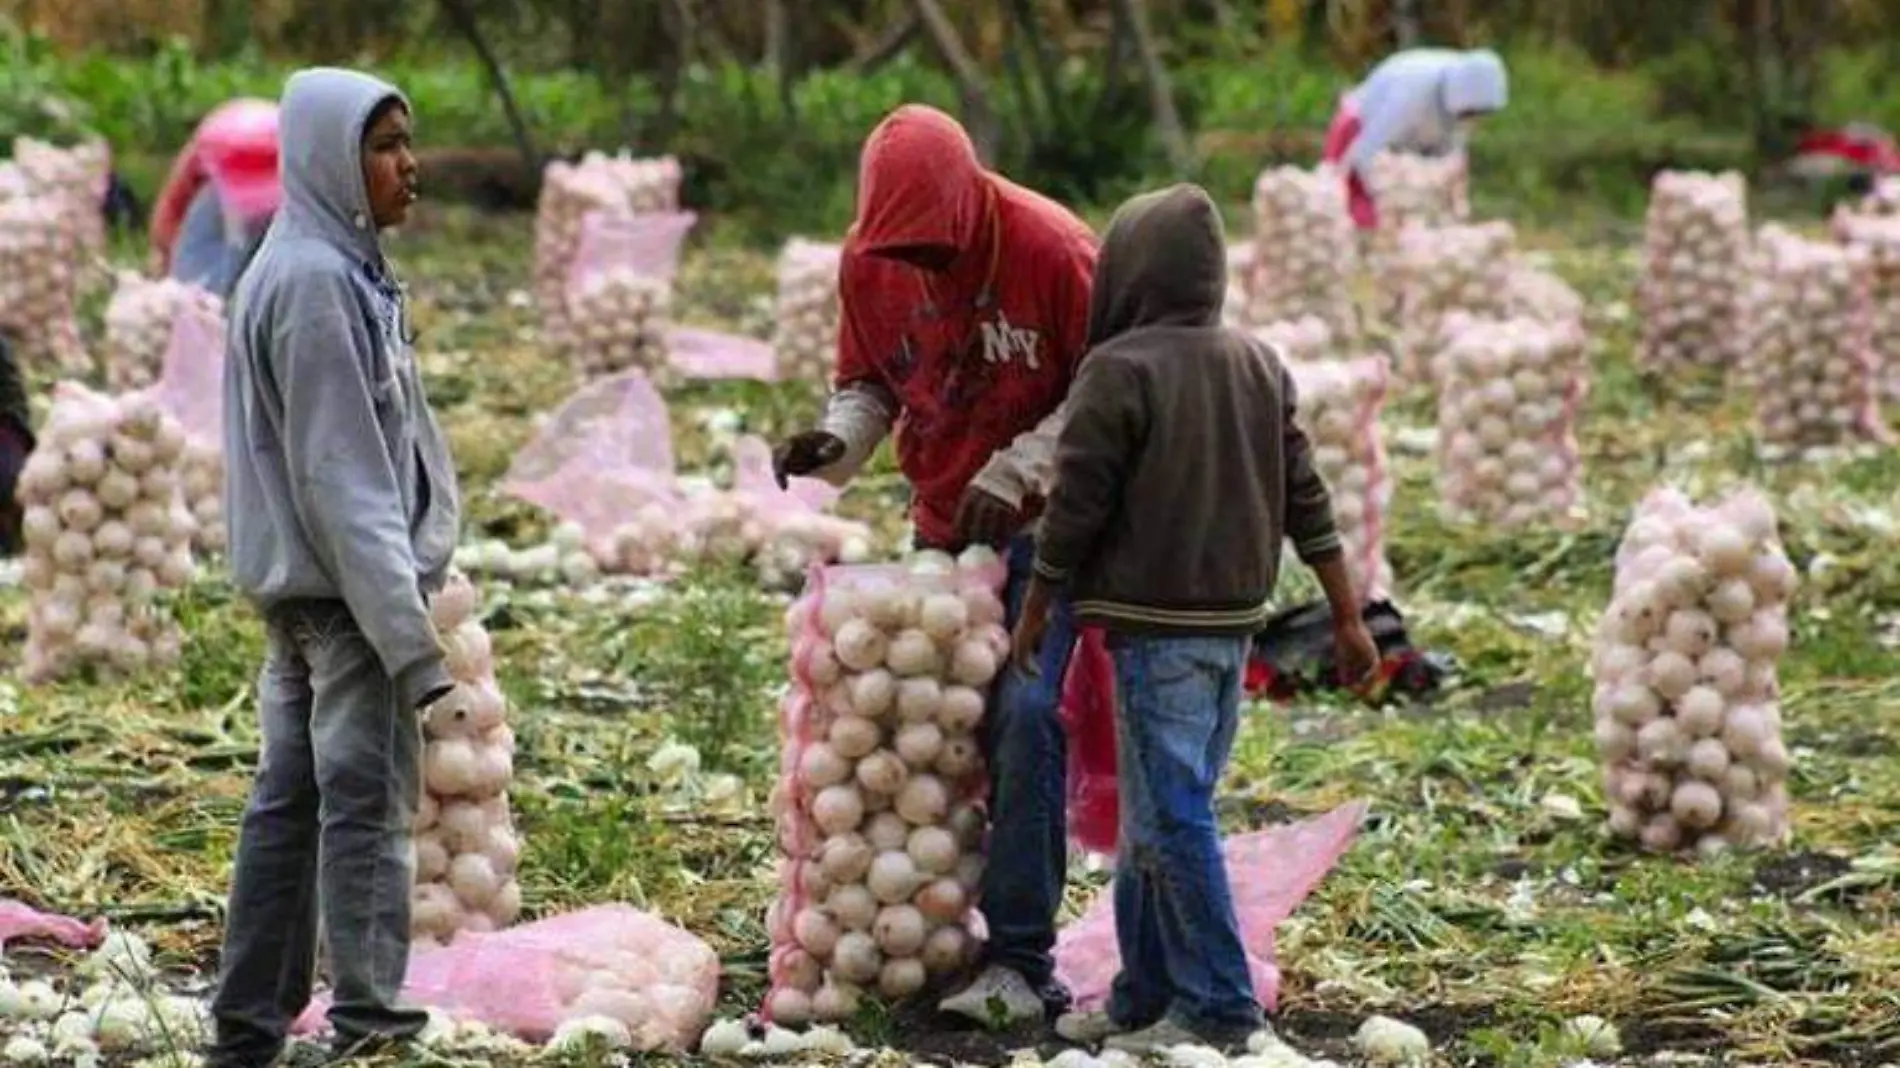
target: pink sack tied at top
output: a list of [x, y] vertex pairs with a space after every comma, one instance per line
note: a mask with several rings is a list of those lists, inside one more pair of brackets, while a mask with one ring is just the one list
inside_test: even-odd
[[172, 329], [158, 379], [141, 394], [152, 399], [179, 421], [190, 440], [204, 445], [217, 446], [222, 442], [224, 342], [224, 318], [189, 301], [181, 301], [173, 321]]
[[[682, 929], [626, 904], [593, 907], [493, 933], [462, 932], [449, 946], [415, 952], [411, 957], [401, 996], [404, 1003], [438, 1010], [459, 1021], [472, 1021], [531, 1042], [545, 1042], [566, 1019], [589, 1014], [588, 991], [605, 986], [634, 995], [644, 1004], [645, 1022], [628, 1026], [640, 1051], [683, 1053], [694, 1049], [715, 1007], [720, 973], [719, 957], [704, 941]], [[328, 994], [313, 1000], [291, 1029], [300, 1035], [327, 1031]]]
[[542, 508], [581, 527], [591, 544], [608, 547], [616, 530], [633, 520], [647, 504], [678, 501], [669, 412], [663, 398], [644, 373], [630, 370], [592, 383], [573, 393], [517, 455], [500, 486], [501, 492]]
[[[1223, 848], [1241, 935], [1258, 1000], [1269, 1013], [1276, 1011], [1281, 976], [1275, 960], [1274, 927], [1291, 916], [1348, 849], [1370, 804], [1364, 800], [1346, 803], [1317, 818], [1228, 838]], [[1113, 888], [1102, 891], [1080, 919], [1059, 932], [1055, 952], [1057, 977], [1072, 991], [1078, 1011], [1098, 1010], [1106, 1003], [1120, 964], [1113, 910]]]
[[88, 923], [69, 917], [39, 911], [15, 900], [0, 898], [0, 954], [11, 942], [24, 940], [47, 941], [72, 949], [90, 949], [100, 945], [107, 932], [107, 922], [101, 918]]
[[769, 382], [778, 380], [777, 351], [769, 344], [752, 338], [691, 327], [676, 327], [667, 332], [670, 364], [685, 377], [699, 379], [746, 379]]

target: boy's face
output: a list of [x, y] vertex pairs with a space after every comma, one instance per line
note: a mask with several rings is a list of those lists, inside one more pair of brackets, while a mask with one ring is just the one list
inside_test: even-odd
[[364, 135], [362, 156], [365, 182], [374, 223], [379, 230], [401, 225], [406, 220], [411, 206], [418, 198], [419, 169], [412, 148], [411, 118], [407, 108], [398, 105], [388, 108]]

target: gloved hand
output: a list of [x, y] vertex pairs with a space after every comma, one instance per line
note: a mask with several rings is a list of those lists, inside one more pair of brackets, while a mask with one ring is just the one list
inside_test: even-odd
[[787, 489], [789, 477], [806, 475], [824, 468], [843, 458], [847, 447], [844, 440], [826, 431], [807, 431], [795, 435], [776, 447], [773, 454], [773, 469], [776, 482], [781, 489]]

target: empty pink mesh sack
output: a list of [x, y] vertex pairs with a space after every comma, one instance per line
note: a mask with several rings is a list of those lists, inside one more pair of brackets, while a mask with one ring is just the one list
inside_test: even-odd
[[678, 497], [669, 413], [663, 398], [643, 373], [629, 370], [578, 389], [549, 419], [529, 444], [518, 453], [500, 487], [502, 492], [540, 507], [581, 527], [592, 547], [608, 553], [615, 530], [628, 523], [649, 503], [675, 501]]
[[[1228, 838], [1223, 847], [1241, 934], [1257, 998], [1269, 1013], [1276, 1010], [1281, 976], [1275, 960], [1274, 927], [1290, 916], [1346, 852], [1370, 804], [1362, 800], [1344, 804], [1317, 818]], [[1057, 976], [1073, 993], [1077, 1009], [1087, 1011], [1103, 1007], [1120, 966], [1111, 889], [1102, 891], [1081, 918], [1059, 932], [1055, 953]]]
[[191, 441], [213, 447], [221, 445], [223, 404], [224, 322], [222, 315], [191, 302], [179, 302], [158, 379], [144, 393], [178, 419]]
[[667, 332], [669, 361], [675, 371], [687, 378], [714, 379], [751, 379], [761, 381], [776, 381], [778, 377], [777, 353], [770, 344], [752, 338], [689, 327], [676, 327]]
[[1119, 820], [1114, 663], [1107, 649], [1104, 631], [1091, 627], [1080, 634], [1066, 679], [1060, 709], [1068, 739], [1067, 820], [1069, 837], [1076, 845], [1090, 852], [1110, 856], [1116, 854]]
[[576, 248], [568, 269], [567, 288], [571, 295], [596, 274], [615, 269], [624, 269], [669, 285], [677, 274], [685, 241], [698, 217], [693, 212], [640, 213], [604, 210], [591, 212], [583, 219]]
[[[718, 956], [704, 941], [684, 930], [623, 903], [589, 908], [494, 933], [464, 932], [449, 946], [412, 954], [402, 993], [404, 1003], [439, 1010], [460, 1021], [474, 1021], [529, 1041], [545, 1041], [566, 1020], [586, 1016], [608, 1016], [626, 1025], [640, 1051], [682, 1053], [694, 1048], [715, 1007], [720, 971]], [[328, 994], [314, 999], [292, 1029], [298, 1034], [327, 1031]]]
[[18, 940], [44, 940], [75, 949], [88, 949], [101, 944], [107, 931], [106, 920], [98, 919], [88, 923], [60, 915], [38, 911], [20, 902], [9, 899], [0, 899], [0, 953], [11, 942]]

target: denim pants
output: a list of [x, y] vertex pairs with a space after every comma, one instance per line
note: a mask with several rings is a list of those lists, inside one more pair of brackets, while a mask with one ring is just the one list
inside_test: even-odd
[[1167, 1016], [1196, 1034], [1227, 1039], [1243, 1037], [1261, 1024], [1264, 1016], [1255, 998], [1239, 931], [1215, 817], [1214, 794], [1235, 739], [1248, 640], [1242, 637], [1143, 637], [1111, 635], [1108, 643], [1116, 668], [1122, 854], [1113, 889], [1121, 971], [1113, 986], [1108, 1015], [1119, 1025], [1143, 1028]]
[[289, 1025], [311, 1000], [320, 929], [325, 940], [334, 994], [329, 1016], [339, 1043], [413, 1035], [426, 1021], [426, 1013], [395, 1006], [410, 954], [411, 835], [420, 793], [421, 732], [416, 710], [400, 707], [392, 680], [342, 604], [322, 601], [280, 608], [268, 620], [268, 656], [259, 681], [262, 751], [239, 840], [223, 944], [219, 985], [211, 1007], [217, 1029], [211, 1064], [264, 1065], [281, 1051]]
[[[998, 681], [985, 727], [990, 791], [989, 861], [980, 884], [980, 906], [988, 928], [986, 962], [1015, 970], [1032, 984], [1046, 990], [1054, 981], [1055, 920], [1066, 883], [1068, 860], [1066, 824], [1066, 735], [1059, 716], [1062, 687], [1076, 637], [1070, 606], [1059, 598], [1052, 608], [1039, 657], [1041, 675], [1035, 678], [1006, 666]], [[1032, 573], [1035, 549], [1032, 536], [1018, 537], [1008, 549], [1008, 579], [1005, 591], [1006, 621], [1013, 632]]]

